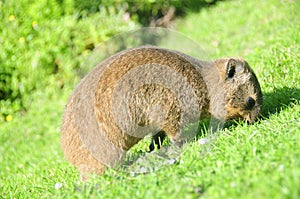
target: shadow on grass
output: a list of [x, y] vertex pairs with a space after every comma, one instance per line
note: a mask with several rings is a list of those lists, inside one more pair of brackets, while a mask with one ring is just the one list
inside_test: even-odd
[[279, 113], [293, 103], [300, 100], [300, 89], [298, 88], [294, 88], [286, 87], [287, 86], [280, 88], [274, 88], [273, 92], [264, 93], [263, 96], [264, 102], [262, 110], [262, 114], [263, 118], [267, 119], [268, 118], [272, 115]]

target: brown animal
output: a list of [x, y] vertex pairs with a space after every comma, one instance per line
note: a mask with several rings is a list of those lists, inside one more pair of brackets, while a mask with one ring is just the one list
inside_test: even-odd
[[99, 64], [78, 84], [67, 103], [63, 118], [61, 143], [66, 159], [78, 167], [83, 179], [90, 173], [102, 174], [107, 167], [114, 167], [121, 162], [125, 152], [149, 133], [154, 134], [154, 142], [149, 146], [152, 151], [154, 147], [154, 143], [159, 145], [158, 139], [167, 135], [172, 143], [179, 146], [185, 141], [184, 126], [189, 123], [204, 118], [214, 117], [223, 121], [240, 118], [253, 123], [259, 114], [262, 106], [262, 95], [259, 83], [253, 71], [245, 60], [232, 58], [220, 59], [213, 62], [201, 61], [182, 53], [151, 46], [144, 46], [126, 50], [112, 56]]

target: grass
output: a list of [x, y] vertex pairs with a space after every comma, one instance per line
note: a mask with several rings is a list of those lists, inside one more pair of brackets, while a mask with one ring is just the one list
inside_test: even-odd
[[[300, 6], [296, 1], [268, 1], [229, 1], [219, 2], [215, 5], [198, 13], [190, 14], [184, 18], [176, 21], [176, 26], [179, 31], [201, 44], [204, 49], [210, 52], [210, 58], [233, 56], [244, 57], [256, 72], [262, 87], [264, 98], [263, 118], [253, 125], [248, 125], [242, 122], [221, 131], [219, 138], [214, 142], [213, 146], [205, 156], [201, 152], [202, 145], [197, 141], [188, 144], [178, 162], [169, 166], [148, 174], [134, 176], [125, 172], [110, 170], [103, 176], [95, 177], [84, 183], [80, 182], [78, 172], [64, 159], [60, 146], [60, 129], [62, 112], [73, 85], [68, 85], [62, 90], [58, 90], [54, 93], [46, 90], [35, 92], [30, 109], [25, 115], [12, 115], [12, 121], [0, 123], [0, 198], [159, 198], [300, 198], [300, 192], [300, 91], [300, 56], [300, 25], [298, 13]], [[59, 182], [62, 188], [55, 189]]]

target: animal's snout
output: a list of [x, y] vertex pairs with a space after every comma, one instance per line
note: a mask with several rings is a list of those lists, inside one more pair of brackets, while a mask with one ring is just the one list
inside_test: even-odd
[[248, 97], [246, 101], [246, 109], [249, 110], [250, 110], [255, 106], [256, 102], [252, 97]]

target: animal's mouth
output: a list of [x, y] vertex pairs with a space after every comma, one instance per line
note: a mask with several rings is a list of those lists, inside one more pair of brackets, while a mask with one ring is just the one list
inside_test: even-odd
[[255, 118], [252, 118], [250, 113], [244, 113], [246, 114], [241, 115], [243, 114], [239, 114], [231, 115], [228, 119], [228, 121], [238, 121], [243, 120], [247, 122], [249, 124], [253, 124], [255, 122]]
[[249, 124], [253, 124], [255, 121], [255, 119], [252, 119], [250, 114], [248, 114], [244, 117], [245, 119]]
[[226, 107], [226, 112], [227, 120], [241, 120], [247, 121], [248, 124], [253, 124], [259, 117], [260, 119], [261, 113], [261, 107], [259, 106], [257, 106], [250, 110], [246, 110], [243, 108], [233, 108], [229, 106]]

